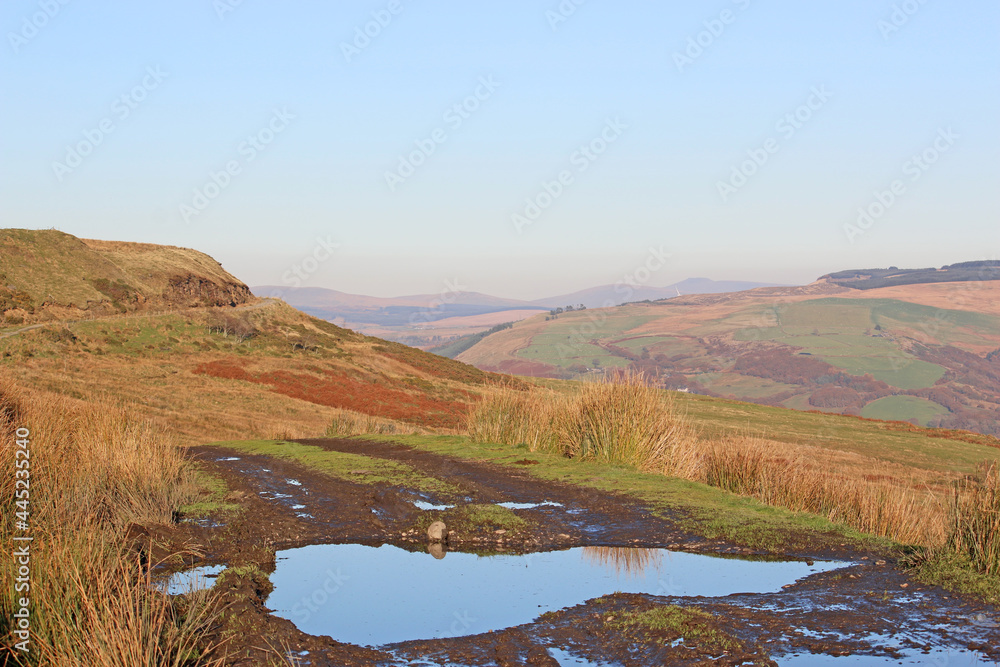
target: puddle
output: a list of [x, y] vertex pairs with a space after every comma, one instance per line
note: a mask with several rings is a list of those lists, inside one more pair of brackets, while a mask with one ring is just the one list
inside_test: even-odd
[[427, 511], [430, 510], [437, 510], [441, 511], [453, 508], [456, 505], [447, 505], [435, 504], [425, 501], [413, 501], [413, 504], [419, 509]]
[[302, 484], [300, 481], [293, 479], [286, 479], [285, 482], [291, 485], [296, 486], [302, 486]]
[[230, 462], [237, 461], [241, 460], [240, 457], [227, 457], [223, 458], [217, 458], [216, 461], [223, 462]]
[[188, 518], [181, 519], [180, 523], [185, 524], [190, 524], [205, 528], [217, 528], [225, 525], [210, 518], [202, 517], [190, 517]]
[[280, 617], [289, 619], [302, 631], [360, 645], [374, 646], [410, 640], [466, 636], [528, 623], [543, 613], [576, 605], [596, 597], [617, 592], [640, 593], [669, 596], [720, 596], [735, 593], [772, 593], [809, 574], [845, 567], [846, 563], [763, 562], [729, 559], [656, 549], [591, 547], [541, 553], [484, 557], [463, 553], [413, 553], [387, 544], [377, 548], [360, 545], [315, 545], [278, 552], [275, 572], [270, 578], [275, 588], [266, 603]]
[[164, 582], [157, 584], [160, 589], [171, 595], [180, 595], [211, 588], [214, 584], [217, 576], [227, 568], [223, 565], [215, 565], [213, 566], [204, 566], [173, 574]]
[[301, 504], [294, 504], [290, 507], [294, 510], [298, 510], [305, 509], [307, 505]]
[[522, 509], [533, 509], [541, 507], [562, 507], [562, 504], [550, 501], [545, 501], [537, 503], [523, 503], [511, 502], [497, 503], [498, 506], [513, 510]]
[[596, 663], [574, 655], [562, 649], [554, 648], [549, 647], [547, 650], [550, 656], [556, 660], [561, 667], [608, 667], [612, 663]]
[[[930, 665], [954, 667], [968, 667], [992, 665], [998, 664], [966, 649], [933, 649], [927, 653], [917, 650], [900, 650], [904, 657], [898, 658], [865, 655], [835, 656], [808, 653], [786, 656], [775, 661], [782, 667], [810, 667], [814, 665], [831, 665], [837, 667], [859, 665]], [[887, 646], [897, 646], [887, 639]]]

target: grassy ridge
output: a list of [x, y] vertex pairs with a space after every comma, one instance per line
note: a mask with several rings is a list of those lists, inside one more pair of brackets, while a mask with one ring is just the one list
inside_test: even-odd
[[991, 287], [954, 293], [954, 308], [939, 306], [948, 301], [932, 290], [925, 297], [938, 303], [938, 307], [894, 298], [817, 297], [806, 288], [776, 297], [768, 292], [698, 297], [561, 314], [557, 319], [527, 321], [478, 342], [460, 355], [462, 360], [484, 368], [517, 369], [533, 375], [565, 379], [586, 379], [606, 369], [627, 368], [642, 372], [666, 388], [688, 388], [700, 393], [802, 409], [822, 409], [857, 415], [866, 405], [889, 395], [908, 394], [938, 403], [932, 411], [924, 401], [897, 404], [894, 418], [953, 428], [972, 428], [980, 432], [1000, 434], [1000, 385], [994, 381], [1000, 367], [986, 355], [1000, 347], [1000, 318], [993, 312], [975, 312], [967, 308], [987, 308], [989, 295], [1000, 296], [1000, 282]]
[[179, 306], [239, 304], [254, 300], [248, 288], [207, 255], [190, 249], [146, 244], [83, 240], [55, 230], [0, 229], [0, 274], [3, 278], [0, 290], [0, 323], [15, 324], [61, 318], [86, 312], [100, 314]]

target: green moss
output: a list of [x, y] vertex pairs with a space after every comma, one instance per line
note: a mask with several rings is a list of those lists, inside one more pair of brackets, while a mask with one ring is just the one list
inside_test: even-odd
[[493, 530], [503, 529], [512, 532], [522, 531], [529, 526], [529, 522], [521, 517], [511, 510], [497, 505], [481, 504], [470, 504], [456, 509], [461, 521], [471, 526]]
[[951, 591], [973, 596], [995, 605], [1000, 604], [1000, 577], [990, 576], [977, 571], [967, 556], [955, 554], [937, 553], [916, 561], [913, 565], [913, 575], [921, 582], [930, 585], [936, 585]]
[[456, 497], [460, 492], [458, 488], [442, 480], [428, 476], [403, 463], [358, 454], [330, 451], [317, 446], [281, 441], [256, 440], [252, 441], [233, 441], [212, 443], [213, 446], [223, 447], [248, 454], [263, 455], [292, 461], [341, 480], [364, 484], [384, 484], [418, 490], [445, 498]]
[[194, 483], [198, 489], [199, 500], [181, 506], [178, 511], [183, 517], [190, 518], [206, 517], [222, 512], [234, 512], [243, 509], [237, 504], [226, 502], [225, 498], [230, 490], [223, 479], [206, 471], [202, 465], [196, 461], [193, 465], [194, 475]]
[[716, 625], [717, 619], [712, 614], [696, 609], [690, 609], [674, 605], [666, 605], [643, 611], [628, 611], [613, 617], [606, 624], [626, 635], [647, 634], [664, 634], [663, 643], [670, 643], [679, 639], [689, 646], [697, 646], [700, 650], [717, 651], [728, 651], [743, 650], [744, 646], [739, 640], [722, 632]]

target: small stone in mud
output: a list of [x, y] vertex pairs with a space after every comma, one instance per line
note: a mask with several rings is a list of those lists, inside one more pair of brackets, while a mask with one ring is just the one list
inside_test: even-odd
[[441, 521], [435, 521], [427, 528], [427, 537], [433, 542], [442, 542], [447, 540], [448, 532], [445, 523]]
[[507, 531], [504, 529], [499, 529], [494, 531], [495, 534], [500, 535], [506, 534]]

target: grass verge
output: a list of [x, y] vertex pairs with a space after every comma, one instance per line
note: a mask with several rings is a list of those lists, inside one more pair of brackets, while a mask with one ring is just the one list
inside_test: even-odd
[[[204, 645], [204, 636], [218, 614], [215, 599], [209, 594], [177, 598], [163, 594], [149, 584], [152, 567], [123, 535], [131, 524], [149, 525], [169, 523], [178, 507], [192, 498], [195, 487], [188, 466], [179, 447], [127, 409], [98, 402], [84, 403], [66, 398], [24, 390], [6, 381], [0, 384], [0, 513], [0, 540], [6, 544], [30, 532], [29, 589], [15, 590], [15, 580], [23, 575], [15, 558], [3, 559], [0, 568], [0, 658], [4, 664], [68, 667], [190, 666], [220, 664], [210, 657], [216, 647]], [[15, 648], [20, 640], [15, 612], [22, 609], [21, 598], [29, 598], [30, 652]], [[13, 522], [17, 511], [26, 513], [30, 531]], [[18, 488], [15, 480], [29, 477], [30, 488]], [[16, 444], [17, 438], [29, 441], [23, 449]]]
[[247, 454], [267, 456], [292, 461], [344, 481], [366, 484], [384, 484], [407, 487], [446, 498], [458, 495], [460, 491], [451, 484], [424, 474], [403, 463], [356, 454], [325, 450], [321, 447], [291, 442], [262, 440], [217, 442], [208, 444]]

